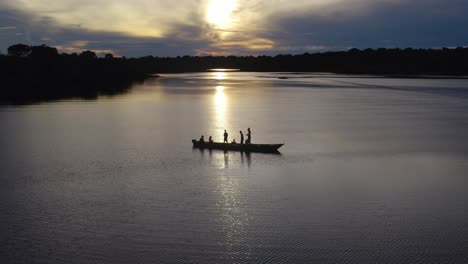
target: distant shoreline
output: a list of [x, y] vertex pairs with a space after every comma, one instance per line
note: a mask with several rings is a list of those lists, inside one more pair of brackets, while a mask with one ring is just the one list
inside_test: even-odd
[[[468, 48], [445, 49], [368, 49], [364, 50], [352, 49], [348, 51], [293, 55], [261, 56], [208, 56], [204, 57], [190, 56], [164, 58], [149, 56], [138, 58], [116, 58], [111, 54], [106, 54], [104, 58], [98, 58], [93, 51], [85, 51], [79, 54], [59, 54], [56, 48], [45, 46], [30, 46], [22, 44], [17, 44], [8, 48], [9, 55], [0, 55], [0, 77], [3, 85], [0, 94], [0, 104], [25, 104], [44, 101], [74, 98], [94, 99], [101, 95], [112, 95], [127, 91], [134, 82], [140, 82], [149, 77], [156, 77], [160, 74], [169, 73], [182, 73], [216, 71], [269, 72], [300, 74], [343, 74], [350, 78], [395, 78], [418, 79], [468, 79]], [[288, 79], [292, 77], [278, 75], [278, 79]]]
[[[359, 74], [337, 73], [310, 72], [287, 72], [281, 71], [283, 72], [270, 72], [272, 73], [276, 73], [280, 75], [303, 74], [316, 74], [319, 76], [314, 76], [306, 77], [308, 76], [294, 77], [290, 77], [280, 76], [275, 78], [282, 79], [309, 78], [318, 78], [316, 77], [325, 78], [383, 78], [406, 79], [468, 79], [468, 75], [418, 75], [395, 75], [389, 74], [385, 75], [371, 74]], [[270, 77], [264, 77], [267, 78], [272, 78]]]

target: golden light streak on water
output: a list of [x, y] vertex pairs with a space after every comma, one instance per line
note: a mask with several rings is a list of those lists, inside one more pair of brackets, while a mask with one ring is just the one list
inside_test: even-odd
[[227, 125], [227, 102], [228, 100], [226, 95], [224, 91], [226, 87], [219, 85], [215, 87], [214, 104], [214, 115], [215, 125], [217, 129], [226, 129]]

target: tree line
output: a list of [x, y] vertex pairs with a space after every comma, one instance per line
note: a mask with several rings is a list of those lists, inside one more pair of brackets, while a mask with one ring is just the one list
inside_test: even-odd
[[468, 75], [468, 48], [459, 47], [454, 49], [445, 48], [441, 49], [414, 49], [410, 48], [404, 49], [367, 49], [363, 50], [355, 49], [345, 51], [318, 53], [307, 53], [296, 55], [282, 54], [274, 56], [208, 56], [204, 57], [190, 56], [163, 58], [150, 56], [139, 58], [140, 63], [147, 66], [160, 73], [185, 72], [197, 72], [212, 68], [234, 68], [243, 71], [278, 72], [323, 72], [349, 74], [367, 74], [400, 75]]
[[59, 53], [56, 48], [43, 45], [39, 46], [32, 46], [21, 44], [17, 44], [9, 47], [7, 55], [0, 55], [0, 74], [3, 83], [0, 95], [0, 101], [7, 102], [30, 102], [74, 97], [89, 98], [94, 98], [101, 94], [113, 94], [125, 91], [136, 81], [141, 81], [151, 74], [158, 73], [200, 72], [213, 68], [234, 68], [243, 71], [276, 72], [322, 72], [356, 74], [371, 74], [407, 76], [422, 75], [468, 75], [468, 48], [416, 49], [353, 49], [345, 51], [318, 53], [306, 53], [297, 55], [255, 56], [194, 56], [160, 57], [148, 56], [137, 58], [118, 58], [109, 53], [100, 59], [93, 51], [84, 51], [79, 54]]
[[93, 51], [84, 51], [79, 54], [60, 54], [56, 48], [43, 45], [39, 46], [30, 46], [22, 44], [18, 44], [8, 47], [8, 55], [0, 55], [0, 76], [1, 80], [0, 102], [4, 103], [19, 104], [70, 98], [80, 98], [93, 99], [100, 95], [111, 95], [127, 91], [133, 82], [142, 81], [149, 75], [140, 67], [134, 67], [132, 60], [115, 58], [109, 53], [103, 58], [99, 58]]

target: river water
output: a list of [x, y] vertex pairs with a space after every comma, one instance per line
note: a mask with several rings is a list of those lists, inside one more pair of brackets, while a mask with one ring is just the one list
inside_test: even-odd
[[[135, 86], [129, 93], [92, 101], [70, 100], [23, 106], [0, 106], [0, 263], [468, 263], [468, 80], [434, 79], [404, 79], [322, 74], [279, 73], [208, 72], [188, 74], [168, 74]], [[280, 155], [192, 150], [191, 139], [205, 135], [221, 142], [224, 129], [239, 142], [239, 129], [245, 132], [249, 126], [252, 130], [252, 142], [257, 143], [284, 143]]]

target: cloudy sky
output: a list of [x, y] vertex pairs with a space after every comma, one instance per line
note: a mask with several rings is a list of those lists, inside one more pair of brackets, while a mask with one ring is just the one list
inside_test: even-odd
[[350, 48], [407, 47], [437, 48], [442, 47], [468, 46], [468, 0], [0, 0], [0, 51], [5, 53], [8, 46], [18, 43], [35, 45], [44, 44], [57, 47], [63, 52], [78, 52], [89, 49], [98, 52], [109, 52], [123, 56], [143, 56], [147, 55], [164, 56], [191, 55], [267, 55], [335, 50], [346, 50]]

